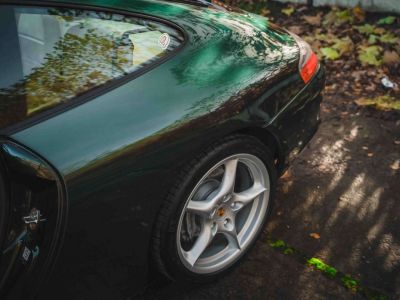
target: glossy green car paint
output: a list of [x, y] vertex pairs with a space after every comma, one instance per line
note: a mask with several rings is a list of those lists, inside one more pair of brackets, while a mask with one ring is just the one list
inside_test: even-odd
[[[276, 82], [282, 75], [292, 72], [297, 68], [298, 50], [289, 34], [277, 32], [269, 29], [267, 19], [254, 15], [237, 15], [207, 8], [191, 7], [181, 4], [150, 1], [81, 1], [80, 4], [96, 5], [147, 14], [167, 19], [180, 25], [188, 34], [187, 44], [174, 58], [125, 85], [50, 120], [30, 128], [15, 135], [15, 139], [22, 141], [48, 158], [65, 176], [69, 177], [90, 165], [95, 165], [97, 158], [105, 158], [110, 152], [119, 151], [125, 152], [127, 147], [133, 149], [135, 144], [141, 145], [146, 139], [170, 132], [219, 108], [228, 102], [237, 102], [240, 96], [242, 103], [234, 103], [240, 109], [222, 118], [233, 117], [237, 119], [247, 118], [241, 114], [247, 97], [238, 94], [245, 90], [253, 98], [257, 98], [257, 89], [261, 92], [272, 79]], [[62, 144], [75, 145], [72, 152], [72, 147], [66, 147]], [[73, 127], [79, 128], [79, 134], [75, 131]], [[266, 117], [265, 124], [270, 121]], [[109, 116], [116, 116], [115, 120]]]
[[[162, 201], [175, 179], [176, 172], [201, 149], [222, 137], [237, 132], [255, 135], [268, 144], [278, 160], [280, 169], [285, 165], [289, 156], [299, 151], [312, 136], [318, 125], [319, 95], [325, 77], [322, 67], [306, 87], [298, 73], [299, 50], [290, 34], [269, 23], [267, 19], [253, 14], [227, 12], [216, 9], [169, 2], [136, 0], [130, 1], [110, 1], [69, 1], [69, 6], [100, 10], [105, 8], [120, 13], [133, 13], [155, 16], [177, 24], [186, 35], [186, 41], [182, 48], [169, 59], [130, 81], [82, 96], [84, 102], [61, 113], [55, 114], [31, 126], [13, 132], [9, 137], [44, 157], [63, 177], [69, 209], [65, 240], [58, 262], [60, 272], [55, 272], [50, 286], [55, 290], [62, 288], [64, 283], [72, 287], [70, 296], [92, 292], [94, 286], [103, 285], [119, 287], [108, 296], [127, 296], [145, 281], [149, 270], [149, 251], [152, 225]], [[57, 2], [40, 2], [41, 6], [62, 5]], [[110, 293], [99, 289], [99, 293]]]

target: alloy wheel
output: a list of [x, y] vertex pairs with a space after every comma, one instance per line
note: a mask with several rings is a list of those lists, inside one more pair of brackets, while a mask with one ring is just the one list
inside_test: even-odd
[[207, 172], [196, 185], [187, 200], [179, 220], [177, 234], [177, 246], [179, 257], [186, 268], [195, 273], [204, 274], [214, 273], [227, 268], [240, 258], [257, 235], [263, 222], [268, 206], [270, 194], [270, 180], [267, 168], [259, 158], [250, 154], [237, 154], [220, 161]]

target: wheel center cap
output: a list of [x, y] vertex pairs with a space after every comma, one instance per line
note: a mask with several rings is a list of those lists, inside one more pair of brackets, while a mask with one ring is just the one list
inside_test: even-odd
[[219, 217], [223, 217], [225, 214], [225, 209], [222, 207], [221, 207], [217, 210], [217, 214]]

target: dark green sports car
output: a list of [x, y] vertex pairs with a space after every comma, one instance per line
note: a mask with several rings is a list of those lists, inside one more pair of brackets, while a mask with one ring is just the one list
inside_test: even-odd
[[321, 91], [324, 85], [324, 70], [309, 45], [295, 35], [269, 22], [266, 18], [218, 4], [198, 1], [113, 0], [55, 1], [0, 1], [0, 299], [126, 299], [140, 291], [158, 274], [183, 282], [205, 282], [225, 274], [244, 257], [260, 234], [272, 204], [277, 179], [291, 160], [307, 143], [318, 128]]

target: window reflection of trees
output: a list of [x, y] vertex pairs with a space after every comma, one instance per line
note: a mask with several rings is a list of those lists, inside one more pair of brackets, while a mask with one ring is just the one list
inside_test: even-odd
[[[179, 33], [160, 23], [113, 14], [66, 9], [48, 9], [47, 13], [54, 16], [60, 22], [64, 22], [69, 30], [55, 43], [51, 52], [45, 54], [42, 64], [34, 68], [20, 81], [0, 90], [0, 128], [24, 119], [29, 116], [64, 102], [93, 88], [104, 84], [115, 78], [119, 78], [157, 59], [180, 44], [181, 38]], [[87, 21], [101, 19], [138, 25], [143, 28], [139, 32], [151, 31], [168, 32], [172, 38], [169, 48], [165, 51], [161, 51], [154, 57], [140, 64], [132, 65], [134, 46], [128, 35], [136, 32], [113, 32], [110, 28], [106, 30], [90, 25]], [[11, 24], [12, 27], [18, 24]]]

